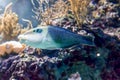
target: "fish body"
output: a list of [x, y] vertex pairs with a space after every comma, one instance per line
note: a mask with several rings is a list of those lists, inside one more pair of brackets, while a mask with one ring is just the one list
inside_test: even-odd
[[89, 36], [84, 36], [77, 34], [74, 33], [66, 29], [60, 28], [61, 27], [49, 26], [39, 26], [36, 28], [32, 29], [28, 31], [23, 34], [19, 35], [18, 38], [19, 38], [21, 43], [25, 43], [25, 44], [35, 48], [46, 49], [54, 49], [67, 48], [72, 47], [72, 46], [81, 44], [86, 45], [94, 46], [94, 38]]

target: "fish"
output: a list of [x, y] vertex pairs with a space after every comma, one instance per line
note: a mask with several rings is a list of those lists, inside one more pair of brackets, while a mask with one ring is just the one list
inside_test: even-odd
[[47, 49], [47, 50], [62, 49], [69, 48], [76, 45], [84, 45], [95, 46], [94, 41], [94, 37], [90, 36], [88, 36], [80, 35], [66, 29], [56, 26], [49, 26], [51, 25], [45, 26], [39, 25], [38, 27], [31, 29], [22, 34], [18, 36], [18, 38], [20, 42], [25, 44], [34, 48]]

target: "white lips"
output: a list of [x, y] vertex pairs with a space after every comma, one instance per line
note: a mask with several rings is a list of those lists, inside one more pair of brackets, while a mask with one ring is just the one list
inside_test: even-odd
[[18, 38], [20, 41], [21, 39], [25, 39], [27, 38], [23, 35], [19, 35]]

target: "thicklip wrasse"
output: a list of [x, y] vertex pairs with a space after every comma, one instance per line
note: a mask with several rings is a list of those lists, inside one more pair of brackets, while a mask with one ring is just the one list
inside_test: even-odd
[[21, 43], [25, 43], [27, 45], [35, 48], [46, 49], [56, 49], [67, 48], [71, 47], [75, 45], [80, 45], [78, 44], [84, 45], [95, 46], [94, 43], [94, 38], [90, 36], [85, 36], [73, 33], [74, 32], [69, 31], [69, 30], [54, 26], [39, 26], [36, 28], [34, 28], [28, 31], [23, 34], [19, 35], [18, 38], [19, 38]]

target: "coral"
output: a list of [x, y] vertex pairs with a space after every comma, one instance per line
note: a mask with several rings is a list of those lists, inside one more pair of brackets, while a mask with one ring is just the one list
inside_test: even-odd
[[10, 8], [12, 5], [12, 3], [11, 3], [7, 6], [6, 6], [3, 16], [1, 20], [2, 21], [0, 27], [1, 27], [1, 31], [3, 36], [3, 40], [8, 40], [15, 39], [16, 36], [17, 38], [17, 36], [20, 32], [20, 25], [18, 23], [18, 16], [14, 13], [12, 12]]
[[28, 23], [27, 26], [28, 30], [29, 29], [33, 28], [32, 22], [30, 20], [26, 19], [22, 19], [23, 21]]
[[[41, 23], [43, 24], [44, 23], [48, 25], [51, 24], [51, 21], [57, 18], [59, 18], [67, 16], [70, 17], [68, 16], [73, 15], [76, 21], [77, 21], [77, 25], [80, 26], [81, 26], [86, 18], [87, 12], [88, 12], [87, 7], [90, 1], [91, 0], [65, 0], [67, 1], [61, 0], [56, 0], [58, 1], [54, 1], [56, 2], [52, 4], [50, 2], [42, 1], [43, 2], [39, 1], [38, 0], [39, 5], [43, 5], [41, 4], [46, 3], [48, 4], [45, 4], [45, 8], [43, 9], [44, 6], [40, 6], [37, 8], [35, 8], [34, 13], [36, 14], [35, 18]], [[33, 0], [32, 3], [34, 3]], [[72, 15], [71, 13], [72, 11]], [[35, 4], [34, 5], [35, 7]], [[49, 5], [51, 6], [48, 6]]]
[[[77, 78], [85, 80], [108, 80], [106, 79], [113, 80], [119, 80], [119, 68], [120, 70], [119, 63], [119, 59], [120, 53], [119, 49], [120, 45], [119, 44], [119, 40], [102, 32], [98, 29], [94, 30], [94, 31], [99, 37], [103, 39], [102, 43], [99, 44], [104, 44], [104, 47], [100, 47], [84, 46], [79, 46], [73, 49], [61, 51], [57, 50], [52, 51], [42, 50], [42, 52], [40, 54], [33, 49], [25, 50], [23, 55], [17, 55], [11, 56], [6, 59], [4, 59], [1, 61], [0, 62], [0, 80], [19, 79], [17, 80], [22, 79], [41, 80], [62, 80], [73, 79], [76, 75], [76, 79]], [[96, 39], [96, 42], [99, 42], [99, 39]]]
[[[91, 0], [94, 7], [90, 8], [90, 14], [86, 15], [90, 17], [87, 17], [88, 22], [87, 23], [82, 25], [82, 29], [79, 29], [76, 25], [76, 21], [72, 15], [65, 17], [62, 19], [60, 18], [52, 20], [59, 23], [55, 23], [55, 25], [59, 25], [64, 28], [68, 29], [79, 34], [92, 35], [95, 37], [95, 41], [96, 47], [90, 46], [78, 46], [73, 49], [61, 51], [57, 50], [50, 51], [48, 50], [34, 51], [37, 49], [29, 48], [27, 47], [23, 52], [25, 53], [21, 55], [11, 55], [7, 58], [2, 59], [2, 61], [0, 57], [0, 79], [3, 80], [15, 79], [20, 80], [66, 80], [76, 78], [80, 78], [83, 80], [120, 80], [120, 27], [120, 23], [119, 25], [120, 19], [119, 20], [120, 14], [120, 8], [118, 3], [113, 4], [112, 2], [115, 2], [119, 0]], [[43, 4], [45, 5], [45, 10], [43, 9], [42, 8], [43, 12], [52, 7], [49, 4], [48, 0], [40, 0], [42, 4], [43, 3], [46, 3], [47, 5]], [[6, 51], [10, 53], [11, 50]], [[0, 50], [5, 50], [4, 48]], [[53, 1], [54, 0], [49, 0], [49, 1]], [[54, 4], [54, 3], [55, 2], [51, 3]]]
[[99, 4], [106, 4], [108, 2], [105, 0], [99, 0]]
[[67, 3], [62, 0], [57, 0], [54, 5], [52, 5], [49, 9], [48, 7], [42, 15], [42, 19], [43, 18], [42, 22], [44, 22], [48, 25], [51, 24], [51, 21], [58, 18], [65, 17], [66, 16], [68, 11], [68, 7]]
[[117, 36], [120, 40], [120, 36], [119, 36], [120, 34], [119, 29], [120, 25], [119, 22], [120, 24], [119, 16], [120, 18], [119, 12], [120, 6], [119, 8], [119, 3], [117, 3], [113, 4], [112, 1], [110, 2], [106, 0], [99, 0], [99, 1], [96, 5], [94, 9], [89, 8], [92, 10], [88, 12], [92, 15], [89, 15], [89, 18], [86, 19], [90, 20], [90, 22], [88, 21], [89, 28], [99, 28], [103, 30], [103, 32], [112, 36]]
[[[67, 2], [65, 2], [62, 0], [56, 0], [58, 1], [54, 1], [56, 2], [52, 4], [50, 2], [46, 2], [42, 1], [43, 2], [39, 1], [38, 0], [39, 5], [41, 5], [44, 3], [48, 3], [45, 5], [46, 6], [44, 10], [40, 8], [42, 7], [40, 6], [39, 7], [38, 9], [33, 12], [36, 13], [36, 19], [42, 24], [48, 25], [52, 23], [50, 22], [54, 19], [59, 18], [66, 16], [68, 11], [68, 7]], [[52, 5], [50, 7], [47, 5]], [[43, 7], [44, 7], [43, 5], [42, 8]]]
[[91, 0], [68, 0], [70, 3], [71, 8], [70, 6], [70, 8], [76, 20], [79, 27], [82, 25], [86, 17], [87, 13], [87, 7], [90, 1]]
[[1, 21], [0, 26], [0, 30], [1, 34], [3, 37], [2, 42], [8, 41], [11, 40], [17, 39], [17, 36], [21, 33], [27, 30], [28, 29], [21, 29], [21, 26], [18, 22], [18, 17], [16, 13], [12, 12], [11, 7], [12, 7], [12, 3], [11, 3], [7, 5], [5, 9], [4, 13], [0, 20]]
[[75, 79], [80, 80], [81, 80], [80, 74], [77, 72], [75, 73], [70, 75], [70, 79], [69, 77], [68, 80], [77, 80]]
[[15, 41], [8, 41], [10, 42], [6, 42], [0, 45], [0, 56], [4, 56], [5, 54], [9, 54], [13, 52], [18, 54], [18, 53], [22, 52], [25, 48], [26, 46], [25, 45]]
[[[54, 79], [60, 80], [58, 79], [63, 80], [69, 79], [68, 78], [70, 75], [71, 77], [71, 74], [76, 72], [77, 70], [80, 74], [82, 79], [86, 79], [93, 80], [91, 77], [91, 76], [94, 77], [94, 72], [93, 72], [94, 70], [88, 66], [82, 61], [81, 61], [79, 57], [80, 57], [80, 53], [76, 59], [76, 55], [75, 53], [74, 51], [72, 54], [75, 54], [75, 55], [69, 55], [67, 58], [64, 54], [54, 53], [53, 52], [52, 57], [50, 54], [42, 53], [42, 54], [38, 56], [39, 55], [35, 55], [35, 53], [31, 55], [28, 55], [27, 53], [22, 56], [16, 55], [18, 56], [14, 56], [4, 60], [0, 63], [1, 67], [0, 65], [0, 76], [1, 80], [6, 79], [6, 80], [9, 79], [24, 79], [28, 78], [29, 80], [29, 78], [33, 80], [47, 80], [51, 79], [56, 80]], [[59, 56], [64, 55], [64, 57], [61, 57]], [[100, 78], [98, 76], [98, 75], [96, 77]], [[89, 73], [88, 71], [89, 69]], [[79, 78], [79, 75], [78, 76]]]

